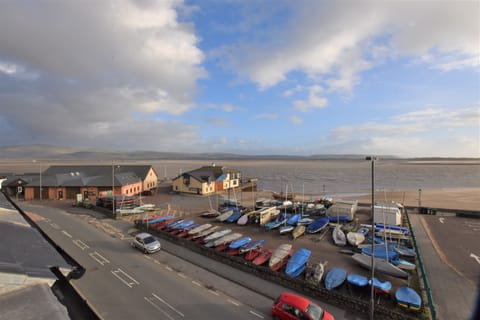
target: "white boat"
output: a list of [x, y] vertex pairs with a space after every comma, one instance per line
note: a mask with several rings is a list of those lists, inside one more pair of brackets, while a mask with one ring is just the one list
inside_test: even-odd
[[190, 230], [188, 232], [189, 235], [195, 235], [201, 232], [210, 228], [211, 228], [212, 225], [210, 224], [203, 224]]
[[226, 235], [213, 241], [213, 247], [214, 247], [230, 243], [231, 242], [241, 238], [243, 234], [239, 233], [230, 233]]
[[209, 235], [204, 239], [203, 240], [204, 243], [207, 243], [218, 239], [233, 231], [230, 229], [225, 229], [213, 233]]
[[138, 207], [139, 208], [146, 211], [154, 211], [156, 207], [156, 205], [154, 204], [143, 204]]
[[349, 244], [356, 247], [365, 241], [365, 237], [362, 233], [352, 232], [348, 232], [346, 236]]
[[323, 263], [319, 262], [315, 264], [308, 267], [307, 266], [306, 274], [305, 276], [307, 281], [310, 281], [316, 284], [320, 283], [322, 279], [324, 274], [325, 268], [328, 262], [327, 261]]
[[225, 221], [226, 220], [234, 213], [233, 210], [229, 210], [225, 212], [216, 217], [216, 221], [217, 220], [221, 222]]
[[332, 235], [334, 243], [338, 246], [345, 246], [346, 244], [346, 238], [345, 234], [342, 230], [340, 225], [337, 225], [333, 230]]
[[292, 245], [290, 244], [280, 244], [275, 250], [272, 254], [272, 255], [269, 261], [269, 266], [271, 269], [273, 268], [280, 263], [287, 257], [292, 254]]
[[[408, 279], [408, 273], [401, 269], [395, 266], [386, 260], [375, 257], [373, 256], [374, 262], [375, 271], [381, 272], [399, 278]], [[353, 259], [363, 267], [367, 269], [371, 270], [372, 266], [371, 262], [373, 257], [357, 253], [352, 256]]]
[[292, 230], [292, 235], [293, 239], [295, 239], [305, 234], [306, 226], [304, 225], [297, 225], [293, 231]]
[[193, 236], [193, 239], [196, 239], [207, 236], [215, 232], [217, 232], [215, 231], [221, 227], [217, 226], [212, 226], [212, 227], [198, 233]]

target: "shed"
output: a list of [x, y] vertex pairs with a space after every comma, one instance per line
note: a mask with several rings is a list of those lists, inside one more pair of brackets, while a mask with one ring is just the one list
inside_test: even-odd
[[374, 224], [380, 223], [388, 225], [397, 225], [397, 226], [402, 224], [402, 214], [401, 207], [394, 203], [377, 203], [374, 207]]

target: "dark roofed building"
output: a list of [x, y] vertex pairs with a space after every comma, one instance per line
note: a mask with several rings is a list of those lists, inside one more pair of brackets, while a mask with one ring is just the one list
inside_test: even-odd
[[190, 193], [204, 195], [220, 192], [238, 187], [240, 184], [241, 175], [239, 170], [234, 169], [230, 169], [213, 164], [209, 166], [204, 166], [181, 174], [172, 180], [172, 187], [173, 191], [185, 193]]

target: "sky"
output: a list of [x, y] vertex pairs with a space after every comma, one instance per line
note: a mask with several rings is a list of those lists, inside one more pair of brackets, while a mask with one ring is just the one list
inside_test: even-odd
[[45, 144], [65, 147], [205, 153], [232, 153], [248, 155], [374, 154], [407, 157], [480, 157], [480, 1], [425, 1], [219, 0], [183, 1], [179, 0], [49, 1], [6, 0], [0, 2], [0, 146]]

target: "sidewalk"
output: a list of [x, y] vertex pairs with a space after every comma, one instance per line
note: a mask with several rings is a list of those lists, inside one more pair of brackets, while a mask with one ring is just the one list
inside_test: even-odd
[[423, 216], [416, 214], [409, 214], [410, 219], [416, 238], [418, 247], [423, 260], [424, 265], [430, 285], [437, 314], [437, 319], [443, 320], [456, 319], [471, 319], [474, 308], [477, 288], [469, 281], [460, 275], [446, 264], [441, 258], [428, 235], [422, 222]]

